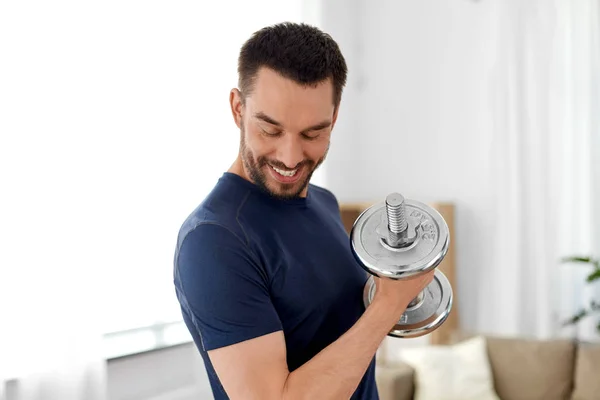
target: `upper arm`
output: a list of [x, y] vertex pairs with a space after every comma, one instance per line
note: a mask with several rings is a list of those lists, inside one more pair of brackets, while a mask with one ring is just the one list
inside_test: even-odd
[[279, 331], [236, 344], [207, 352], [212, 364], [226, 392], [231, 399], [259, 399], [263, 400], [280, 399], [289, 373], [286, 360], [286, 350], [283, 332]]
[[278, 398], [287, 375], [286, 350], [280, 319], [271, 300], [266, 273], [243, 242], [229, 230], [219, 225], [204, 224], [197, 227], [186, 236], [179, 250], [176, 266], [176, 289], [181, 305], [189, 316], [203, 347], [207, 352], [220, 381], [230, 398], [257, 399]]

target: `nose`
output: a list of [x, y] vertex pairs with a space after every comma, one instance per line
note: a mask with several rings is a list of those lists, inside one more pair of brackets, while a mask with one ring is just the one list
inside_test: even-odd
[[278, 152], [277, 156], [278, 160], [284, 163], [288, 169], [292, 169], [296, 167], [299, 163], [303, 161], [304, 157], [304, 151], [302, 142], [298, 135], [286, 134], [280, 142], [280, 147], [278, 148]]

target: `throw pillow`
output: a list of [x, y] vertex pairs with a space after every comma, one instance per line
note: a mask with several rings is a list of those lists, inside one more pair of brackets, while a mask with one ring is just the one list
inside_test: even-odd
[[415, 348], [403, 349], [400, 354], [400, 358], [415, 370], [415, 400], [500, 400], [494, 389], [493, 378], [488, 357], [485, 338], [480, 335], [460, 343], [447, 346], [426, 346]]
[[553, 339], [545, 340], [523, 337], [502, 337], [487, 335], [486, 339], [487, 349], [494, 381], [495, 392], [504, 400], [560, 400], [571, 399], [571, 394], [573, 383], [575, 356], [575, 346], [573, 341], [568, 339]]

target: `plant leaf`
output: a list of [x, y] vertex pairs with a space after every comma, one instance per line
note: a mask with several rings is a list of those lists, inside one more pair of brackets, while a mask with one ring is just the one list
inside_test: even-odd
[[583, 309], [569, 319], [564, 322], [563, 325], [570, 325], [578, 323], [581, 320], [587, 316], [588, 316], [589, 312], [588, 310]]
[[586, 317], [597, 312], [600, 312], [600, 303], [593, 301], [592, 300], [589, 309], [582, 309], [569, 319], [564, 322], [563, 321], [563, 326], [575, 324]]
[[591, 258], [592, 257], [587, 256], [570, 256], [562, 258], [562, 262], [572, 262], [591, 263], [595, 261]]
[[592, 282], [598, 279], [600, 279], [600, 268], [598, 268], [590, 274], [587, 278], [587, 283]]

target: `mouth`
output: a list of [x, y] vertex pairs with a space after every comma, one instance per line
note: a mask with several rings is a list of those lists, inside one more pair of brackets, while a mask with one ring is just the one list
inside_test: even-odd
[[302, 174], [301, 171], [302, 167], [297, 168], [293, 170], [286, 170], [278, 168], [268, 164], [269, 170], [274, 178], [278, 181], [282, 183], [288, 183], [288, 184], [297, 182], [300, 178]]

